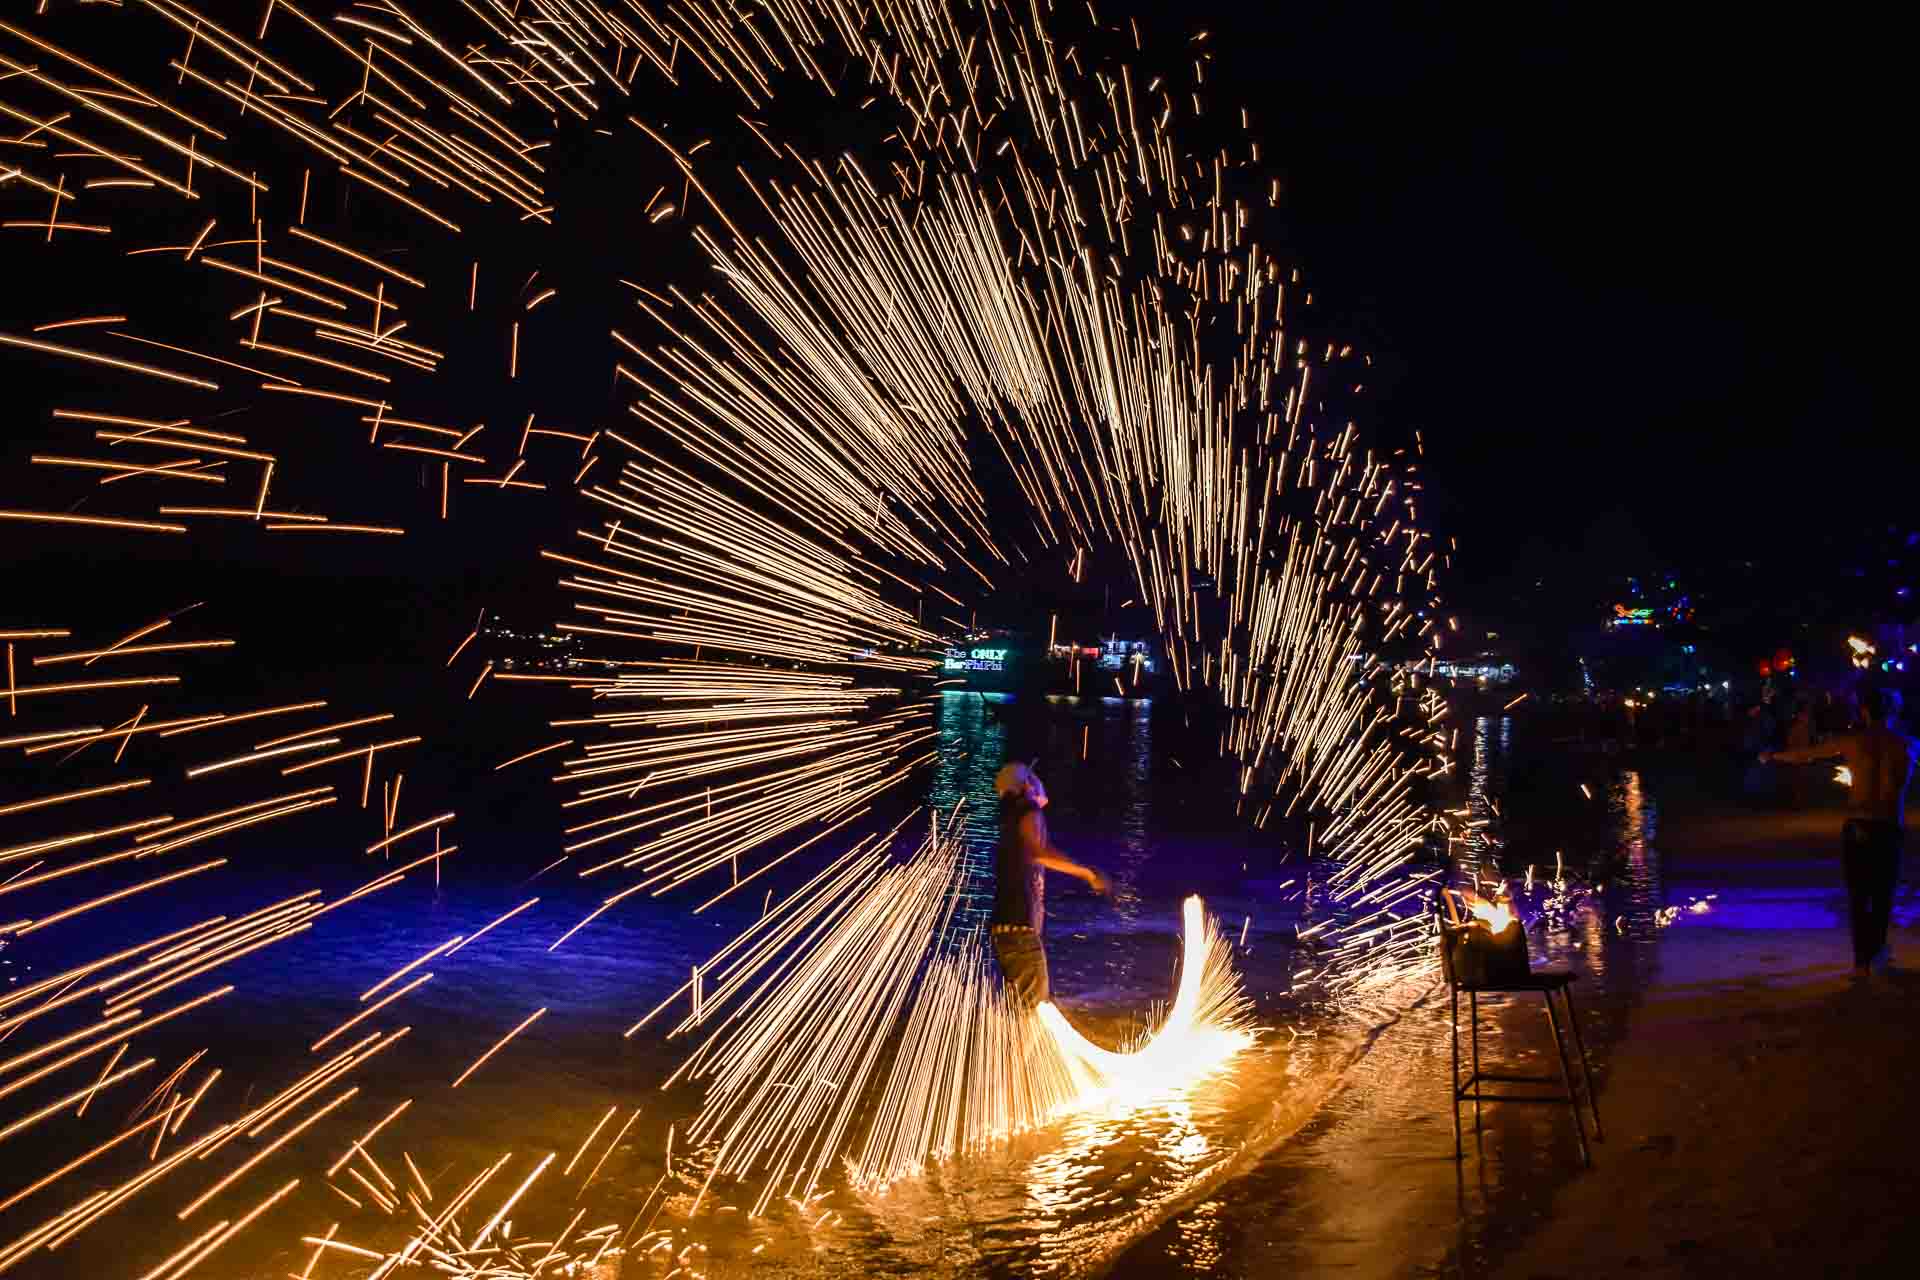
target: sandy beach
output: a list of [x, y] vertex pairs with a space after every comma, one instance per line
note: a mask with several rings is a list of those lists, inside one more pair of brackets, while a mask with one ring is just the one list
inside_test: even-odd
[[[1127, 1255], [1114, 1274], [1457, 1276], [1504, 1280], [1605, 1275], [1903, 1275], [1920, 1233], [1920, 1171], [1913, 1159], [1920, 1114], [1906, 1080], [1920, 1035], [1920, 972], [1895, 970], [1854, 981], [1835, 849], [1839, 810], [1757, 811], [1692, 797], [1661, 817], [1656, 844], [1668, 903], [1717, 894], [1707, 912], [1691, 913], [1624, 949], [1634, 980], [1611, 974], [1612, 993], [1581, 1007], [1598, 1074], [1605, 1140], [1594, 1145], [1593, 1168], [1582, 1171], [1564, 1108], [1489, 1106], [1462, 1162], [1454, 1162], [1445, 1086], [1448, 1057], [1445, 988], [1438, 988], [1390, 1027], [1317, 1118], [1246, 1177], [1157, 1230]], [[1483, 1047], [1514, 1070], [1550, 1071], [1552, 1048], [1536, 998], [1487, 1009]], [[1895, 908], [1894, 954], [1920, 963], [1911, 854]]]
[[[1600, 1095], [1609, 1136], [1596, 1149], [1595, 1167], [1555, 1192], [1543, 1222], [1481, 1265], [1460, 1269], [1507, 1280], [1630, 1273], [1679, 1276], [1728, 1274], [1891, 1275], [1904, 1273], [1920, 1231], [1914, 1207], [1920, 1176], [1912, 1157], [1920, 1123], [1909, 1081], [1920, 1032], [1920, 974], [1898, 972], [1857, 983], [1847, 976], [1851, 959], [1839, 931], [1793, 930], [1770, 934], [1702, 929], [1676, 935], [1665, 944], [1668, 975], [1632, 1014], [1628, 1038], [1614, 1053]], [[1897, 942], [1909, 955], [1920, 946], [1920, 931], [1908, 928]]]
[[[1854, 981], [1834, 851], [1837, 811], [1715, 814], [1668, 823], [1663, 846], [1672, 882], [1691, 887], [1721, 879], [1724, 907], [1676, 925], [1660, 939], [1659, 977], [1629, 1016], [1627, 1032], [1607, 1066], [1601, 1096], [1609, 1139], [1596, 1149], [1595, 1168], [1557, 1190], [1543, 1222], [1473, 1272], [1506, 1279], [1628, 1273], [1681, 1276], [1728, 1274], [1891, 1275], [1906, 1273], [1920, 1235], [1920, 1169], [1912, 1158], [1920, 1133], [1920, 1112], [1910, 1084], [1920, 1033], [1920, 971], [1899, 969]], [[1896, 960], [1920, 961], [1910, 851], [1891, 944]], [[1833, 918], [1825, 927], [1808, 927], [1823, 911]], [[1763, 928], [1771, 915], [1788, 927]]]

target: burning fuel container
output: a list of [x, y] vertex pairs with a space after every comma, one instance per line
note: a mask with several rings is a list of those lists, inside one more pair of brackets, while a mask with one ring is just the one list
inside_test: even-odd
[[1530, 974], [1529, 956], [1524, 933], [1517, 918], [1510, 917], [1497, 932], [1482, 920], [1474, 919], [1459, 925], [1443, 924], [1441, 928], [1441, 954], [1443, 969], [1450, 983], [1467, 988], [1503, 985], [1526, 980]]

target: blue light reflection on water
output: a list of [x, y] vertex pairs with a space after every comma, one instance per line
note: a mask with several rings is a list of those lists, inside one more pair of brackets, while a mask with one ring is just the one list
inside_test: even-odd
[[[1114, 1273], [1135, 1277], [1260, 1277], [1294, 1274], [1478, 1274], [1495, 1272], [1512, 1233], [1537, 1229], [1558, 1190], [1578, 1174], [1571, 1125], [1558, 1108], [1491, 1108], [1487, 1134], [1471, 1139], [1456, 1181], [1446, 1090], [1451, 1044], [1445, 994], [1408, 1010], [1353, 1069], [1351, 1079], [1294, 1139], [1137, 1242]], [[1680, 849], [1659, 798], [1674, 776], [1649, 776], [1636, 762], [1580, 750], [1556, 751], [1529, 736], [1540, 722], [1494, 714], [1462, 723], [1460, 790], [1441, 802], [1475, 825], [1454, 850], [1464, 867], [1511, 885], [1536, 965], [1566, 966], [1576, 973], [1580, 1022], [1604, 1086], [1607, 1065], [1637, 1003], [1673, 960], [1663, 942], [1694, 930], [1743, 929], [1764, 913], [1770, 889], [1751, 883], [1755, 867], [1712, 864], [1715, 884], [1675, 887], [1668, 844]], [[1553, 1048], [1536, 999], [1482, 996], [1481, 1052], [1501, 1069], [1551, 1072]], [[1705, 914], [1662, 915], [1691, 890], [1711, 888], [1722, 895]], [[1569, 893], [1551, 888], [1556, 852], [1564, 852]], [[1833, 922], [1780, 913], [1770, 928]], [[1777, 814], [1750, 824], [1764, 832]], [[1668, 763], [1673, 773], [1686, 774], [1692, 765]]]
[[[1190, 794], [1155, 774], [1152, 703], [1145, 699], [1091, 698], [1053, 699], [1037, 756], [1028, 759], [1048, 785], [1050, 836], [1067, 854], [1108, 874], [1115, 888], [1111, 899], [1099, 898], [1068, 877], [1049, 875], [1047, 886], [1047, 944], [1056, 987], [1066, 1001], [1094, 1012], [1145, 1011], [1142, 1000], [1165, 999], [1175, 966], [1180, 900], [1198, 891], [1229, 933], [1249, 935], [1240, 963], [1255, 966], [1247, 986], [1283, 1007], [1294, 911], [1277, 893], [1276, 861], [1288, 855], [1273, 841], [1250, 833], [1221, 796], [1204, 796], [1204, 812], [1194, 813]], [[1005, 760], [1010, 695], [947, 691], [936, 711], [939, 745], [928, 801], [947, 814], [958, 804], [968, 845], [958, 924], [984, 921], [991, 909], [993, 853], [999, 836], [993, 778]]]
[[929, 803], [945, 816], [957, 812], [966, 843], [961, 881], [957, 891], [961, 901], [954, 914], [954, 934], [986, 924], [993, 905], [992, 857], [997, 831], [997, 804], [992, 781], [1004, 761], [1006, 728], [993, 709], [1009, 701], [1008, 695], [947, 690], [936, 707], [937, 752], [928, 794]]
[[[1261, 1001], [1269, 1040], [1204, 1089], [1120, 1114], [1090, 1113], [872, 1198], [835, 1195], [837, 1218], [824, 1229], [784, 1210], [753, 1224], [737, 1213], [683, 1220], [702, 1168], [683, 1143], [670, 1178], [663, 1159], [668, 1130], [691, 1116], [694, 1094], [657, 1088], [683, 1053], [654, 1027], [628, 1040], [620, 1034], [762, 909], [759, 886], [694, 917], [689, 896], [634, 897], [549, 954], [548, 947], [615, 887], [553, 869], [531, 880], [498, 867], [541, 868], [554, 856], [545, 833], [473, 833], [474, 864], [450, 861], [444, 885], [419, 877], [330, 916], [313, 931], [216, 974], [240, 989], [217, 1007], [218, 1028], [163, 1027], [142, 1045], [166, 1064], [211, 1043], [225, 1074], [204, 1115], [221, 1120], [313, 1065], [305, 1046], [362, 1007], [357, 997], [377, 980], [454, 934], [469, 934], [536, 894], [542, 901], [460, 954], [427, 964], [435, 979], [396, 1004], [381, 1026], [413, 1026], [336, 1117], [210, 1208], [217, 1216], [246, 1207], [291, 1173], [324, 1169], [349, 1138], [407, 1097], [416, 1100], [388, 1151], [413, 1151], [430, 1181], [463, 1180], [509, 1149], [528, 1162], [552, 1150], [564, 1161], [609, 1107], [641, 1113], [584, 1200], [593, 1222], [627, 1222], [644, 1210], [675, 1230], [675, 1251], [698, 1242], [711, 1276], [765, 1270], [792, 1275], [1016, 1274], [1095, 1263], [1240, 1169], [1314, 1110], [1353, 1047], [1337, 1026], [1300, 1023], [1284, 998], [1292, 917], [1275, 902], [1289, 867], [1285, 848], [1246, 834], [1225, 806], [1153, 755], [1153, 711], [1146, 703], [1088, 699], [1056, 708], [1037, 763], [1053, 792], [1052, 831], [1064, 848], [1114, 875], [1117, 903], [1055, 876], [1049, 890], [1049, 945], [1061, 999], [1084, 1026], [1116, 1033], [1147, 1019], [1172, 986], [1178, 898], [1199, 889], [1232, 936], [1248, 925], [1236, 959]], [[1644, 927], [1673, 894], [1656, 785], [1635, 770], [1608, 765], [1589, 808], [1571, 775], [1523, 776], [1525, 738], [1504, 715], [1473, 723], [1467, 785], [1456, 802], [1487, 823], [1484, 855], [1511, 876], [1550, 869], [1555, 842], [1584, 828], [1603, 848], [1570, 849], [1569, 867], [1611, 866], [1607, 908], [1535, 930], [1542, 959], [1575, 963], [1610, 996], [1628, 997], [1658, 963]], [[995, 827], [991, 782], [1005, 752], [1006, 724], [989, 698], [949, 694], [936, 709], [938, 738], [927, 798], [946, 811], [964, 799], [973, 914], [985, 914]], [[218, 912], [236, 914], [314, 884], [334, 897], [378, 869], [378, 861], [315, 853], [310, 872], [251, 867], [243, 854], [221, 882], [188, 902], [124, 908], [151, 934]], [[339, 1219], [351, 1239], [389, 1245], [400, 1221], [354, 1214], [316, 1181], [284, 1214], [287, 1226], [244, 1237], [221, 1256], [225, 1277], [281, 1276], [305, 1265], [297, 1235]], [[1436, 1024], [1421, 1023], [1368, 1059], [1378, 1105], [1409, 1132], [1430, 1136]], [[171, 1202], [157, 1195], [69, 1260], [70, 1274], [139, 1274], [178, 1243]], [[1733, 886], [1706, 916], [1682, 917], [1676, 929], [1834, 927], [1830, 895]], [[1188, 1243], [1167, 1254], [1163, 1274], [1205, 1273], [1239, 1228], [1200, 1206], [1169, 1228]], [[583, 1172], [533, 1192], [517, 1215], [530, 1224], [569, 1219]], [[1534, 831], [1511, 821], [1521, 787], [1564, 796], [1565, 827]], [[444, 1085], [526, 1013], [544, 1005], [546, 1017], [454, 1094]], [[1346, 1175], [1292, 1165], [1308, 1210]], [[38, 973], [59, 964], [59, 932], [50, 930]], [[103, 910], [98, 928], [133, 927]]]
[[[1091, 1113], [873, 1200], [839, 1196], [843, 1219], [824, 1233], [785, 1213], [750, 1225], [738, 1214], [678, 1222], [699, 1184], [700, 1160], [682, 1141], [671, 1177], [663, 1159], [670, 1125], [684, 1128], [696, 1101], [692, 1090], [659, 1091], [686, 1049], [655, 1024], [628, 1040], [620, 1035], [763, 909], [758, 884], [695, 917], [687, 894], [632, 897], [551, 952], [552, 944], [622, 882], [571, 875], [571, 863], [529, 876], [554, 858], [550, 832], [466, 830], [440, 884], [421, 873], [326, 917], [314, 928], [181, 989], [182, 999], [218, 982], [238, 984], [205, 1022], [166, 1026], [142, 1039], [164, 1068], [205, 1046], [224, 1073], [199, 1119], [227, 1120], [322, 1061], [307, 1046], [365, 1007], [358, 997], [378, 980], [455, 935], [470, 935], [533, 896], [541, 900], [471, 946], [421, 966], [435, 976], [366, 1024], [412, 1031], [353, 1082], [361, 1092], [203, 1212], [232, 1214], [299, 1171], [308, 1181], [281, 1212], [287, 1229], [250, 1233], [221, 1252], [222, 1275], [251, 1279], [301, 1270], [299, 1235], [341, 1220], [343, 1238], [389, 1247], [403, 1223], [335, 1200], [318, 1176], [353, 1136], [408, 1098], [412, 1108], [386, 1135], [385, 1160], [409, 1150], [430, 1182], [462, 1181], [509, 1149], [528, 1162], [551, 1150], [564, 1161], [609, 1107], [641, 1112], [585, 1199], [594, 1222], [627, 1222], [645, 1208], [706, 1246], [713, 1275], [735, 1266], [863, 1274], [996, 1271], [1088, 1262], [1107, 1253], [1303, 1117], [1330, 1076], [1310, 1064], [1344, 1049], [1334, 1036], [1288, 1051], [1286, 990], [1292, 915], [1274, 902], [1275, 864], [1286, 852], [1245, 834], [1214, 797], [1199, 811], [1178, 777], [1155, 777], [1152, 708], [1148, 702], [1090, 699], [1055, 709], [1037, 763], [1050, 785], [1054, 839], [1115, 879], [1114, 902], [1058, 876], [1049, 887], [1049, 946], [1061, 1001], [1089, 1032], [1116, 1038], [1147, 1022], [1173, 989], [1180, 898], [1199, 889], [1230, 935], [1247, 934], [1236, 954], [1270, 1026], [1269, 1041], [1201, 1090], [1119, 1113]], [[232, 917], [312, 886], [333, 901], [379, 872], [381, 860], [322, 851], [303, 857], [266, 836], [236, 847], [235, 863], [197, 895], [139, 907], [145, 937], [220, 913]], [[969, 847], [968, 910], [981, 917], [990, 901], [995, 818], [991, 779], [1002, 763], [1006, 729], [981, 697], [946, 696], [937, 709], [939, 737], [927, 798], [948, 812], [962, 798]], [[119, 1231], [82, 1239], [69, 1261], [73, 1274], [138, 1274], [177, 1245], [176, 1202], [158, 1194], [124, 1211]], [[570, 1218], [584, 1170], [534, 1190], [515, 1215], [532, 1224]], [[455, 1092], [444, 1086], [512, 1026], [542, 1006], [548, 1013]], [[55, 932], [42, 951], [15, 954], [29, 979], [64, 962]], [[101, 912], [97, 928], [135, 928], [127, 916]], [[931, 1263], [919, 1250], [930, 1234], [943, 1241]]]

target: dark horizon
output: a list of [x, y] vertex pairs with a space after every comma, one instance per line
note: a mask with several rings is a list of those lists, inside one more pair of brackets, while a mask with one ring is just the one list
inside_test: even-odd
[[[1729, 31], [1707, 17], [1614, 10], [1604, 24], [1564, 5], [1525, 18], [1312, 3], [1265, 15], [1214, 2], [1144, 19], [1208, 57], [1209, 112], [1246, 109], [1283, 194], [1260, 230], [1314, 294], [1307, 322], [1375, 357], [1363, 423], [1383, 448], [1425, 439], [1423, 519], [1460, 548], [1443, 588], [1451, 605], [1488, 612], [1512, 610], [1520, 560], [1563, 560], [1587, 575], [1719, 571], [1742, 561], [1811, 581], [1899, 511], [1912, 486], [1905, 449], [1882, 457], [1885, 407], [1869, 310], [1883, 265], [1877, 236], [1888, 178], [1876, 166], [1885, 82], [1856, 64], [1845, 32]], [[582, 151], [577, 181], [612, 183], [610, 199], [552, 245], [556, 280], [615, 265], [566, 246], [617, 243], [624, 258], [679, 252], [684, 229], [623, 227], [626, 188], [653, 182], [658, 164], [616, 173], [610, 156]], [[423, 519], [395, 578], [416, 581], [433, 562], [495, 579], [486, 595], [552, 578], [493, 520], [451, 531]], [[571, 337], [527, 353], [561, 413], [610, 416], [609, 344]], [[7, 362], [22, 380], [21, 440], [68, 443], [71, 433], [44, 420], [73, 372], [14, 354]], [[450, 390], [449, 419], [485, 417], [496, 352], [473, 353], [486, 379]], [[70, 565], [114, 556], [118, 539], [70, 536], [52, 546]], [[348, 550], [319, 549], [323, 577], [390, 573]], [[571, 512], [546, 511], [553, 541], [571, 540]], [[814, 132], [851, 129], [844, 112], [810, 123]], [[142, 553], [207, 559], [206, 550], [153, 546]], [[515, 499], [513, 522], [525, 533], [531, 506]]]
[[1624, 524], [1639, 533], [1656, 565], [1622, 564], [1621, 573], [1803, 557], [1810, 543], [1898, 517], [1914, 451], [1891, 444], [1879, 366], [1890, 345], [1876, 321], [1892, 182], [1885, 165], [1891, 78], [1881, 74], [1869, 32], [1797, 23], [1731, 25], [1714, 14], [1625, 6], [1599, 14], [1560, 4], [1514, 13], [1309, 3], [1262, 15], [1225, 6], [1187, 7], [1195, 26], [1211, 26], [1217, 99], [1245, 100], [1285, 187], [1279, 221], [1313, 288], [1322, 323], [1375, 354], [1379, 420], [1426, 437], [1429, 520], [1462, 543], [1453, 592], [1468, 605], [1500, 576], [1514, 544], [1537, 537], [1549, 551], [1577, 552], [1593, 530]]

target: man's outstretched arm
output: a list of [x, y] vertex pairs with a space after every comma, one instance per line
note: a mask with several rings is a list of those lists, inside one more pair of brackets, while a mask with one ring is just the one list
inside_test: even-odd
[[1111, 887], [1106, 877], [1097, 871], [1076, 862], [1048, 841], [1044, 831], [1034, 819], [1036, 815], [1030, 815], [1022, 821], [1023, 834], [1033, 850], [1032, 861], [1043, 868], [1073, 876], [1084, 881], [1097, 893], [1107, 893]]
[[1842, 739], [1814, 746], [1761, 752], [1759, 757], [1763, 763], [1810, 764], [1848, 758], [1847, 742]]
[[1085, 881], [1095, 892], [1105, 894], [1111, 887], [1107, 878], [1094, 869], [1078, 864], [1055, 850], [1034, 859], [1038, 864], [1048, 869], [1077, 877]]

